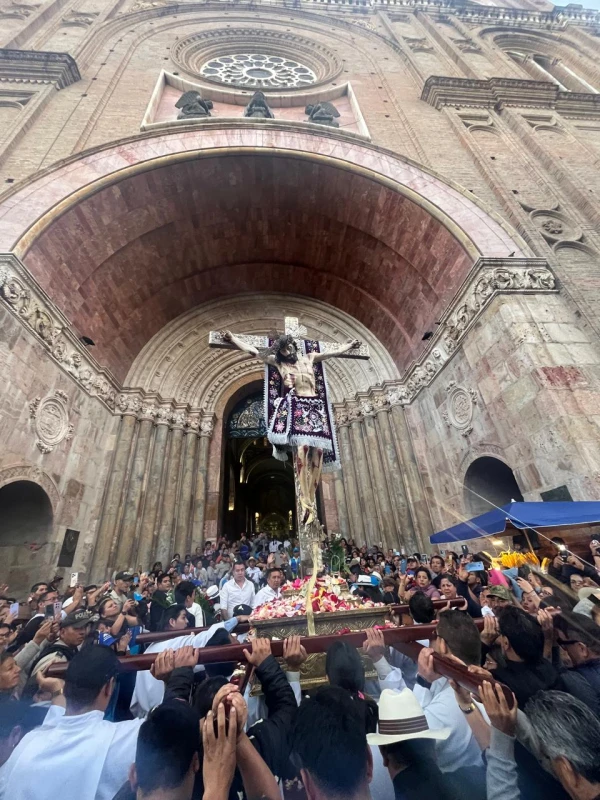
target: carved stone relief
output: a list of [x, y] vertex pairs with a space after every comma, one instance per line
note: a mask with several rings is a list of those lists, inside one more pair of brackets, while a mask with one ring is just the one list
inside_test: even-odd
[[74, 426], [69, 422], [68, 405], [68, 397], [63, 391], [58, 390], [43, 399], [39, 397], [35, 398], [30, 405], [30, 416], [33, 420], [34, 430], [37, 437], [36, 445], [41, 452], [45, 454], [49, 453], [64, 440], [69, 440], [73, 437]]
[[474, 389], [468, 389], [457, 385], [455, 381], [451, 381], [446, 388], [447, 396], [446, 409], [442, 414], [443, 419], [449, 427], [453, 427], [459, 431], [463, 436], [468, 436], [473, 430], [472, 422], [474, 409], [475, 404], [478, 402], [478, 395]]
[[402, 37], [411, 51], [418, 52], [431, 53], [435, 52], [433, 46], [429, 43], [428, 39], [424, 37], [420, 38], [412, 37]]

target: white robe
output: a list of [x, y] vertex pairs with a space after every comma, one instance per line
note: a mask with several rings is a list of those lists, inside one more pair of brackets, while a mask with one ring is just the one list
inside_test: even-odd
[[64, 709], [52, 706], [42, 726], [30, 732], [22, 739], [0, 771], [0, 799], [5, 800], [55, 800], [59, 798], [83, 800], [111, 800], [127, 779], [130, 765], [134, 762], [138, 732], [143, 720], [132, 720], [115, 723], [103, 720], [103, 711], [94, 711], [76, 716], [64, 716]]
[[[164, 695], [164, 683], [155, 679], [148, 669], [137, 673], [135, 686], [130, 706], [132, 713], [138, 717], [144, 717], [153, 708], [162, 702]], [[194, 635], [190, 634], [151, 644], [144, 652], [149, 653], [158, 653], [168, 649], [175, 650], [188, 645], [198, 648], [204, 647], [217, 630], [225, 627], [222, 622], [211, 626], [208, 630]], [[200, 666], [197, 671], [204, 670]]]

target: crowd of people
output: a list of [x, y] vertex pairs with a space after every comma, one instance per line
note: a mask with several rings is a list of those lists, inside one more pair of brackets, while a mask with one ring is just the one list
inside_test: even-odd
[[[60, 576], [33, 584], [27, 597], [13, 597], [8, 586], [0, 587], [0, 799], [163, 800], [305, 797], [315, 800], [414, 800], [426, 797], [477, 800], [598, 799], [600, 795], [600, 546], [594, 539], [588, 555], [577, 557], [557, 538], [546, 569], [523, 557], [511, 568], [493, 561], [486, 552], [403, 553], [336, 537], [322, 543], [323, 569], [343, 574], [356, 600], [388, 606], [388, 626], [426, 625], [416, 661], [386, 640], [384, 627], [369, 628], [361, 651], [340, 636], [326, 649], [326, 683], [307, 692], [300, 679], [307, 653], [297, 635], [285, 639], [282, 660], [272, 656], [270, 641], [247, 632], [255, 610], [282, 598], [282, 588], [300, 576], [303, 568], [296, 541], [261, 535], [211, 542], [145, 571], [124, 566], [103, 584], [63, 586]], [[252, 668], [252, 678], [246, 686], [236, 661], [198, 664], [200, 649], [243, 643], [245, 660]], [[450, 663], [468, 671], [479, 687], [475, 693], [445, 668]], [[155, 656], [150, 670], [127, 668], [143, 652]], [[50, 666], [63, 664], [60, 676]]]

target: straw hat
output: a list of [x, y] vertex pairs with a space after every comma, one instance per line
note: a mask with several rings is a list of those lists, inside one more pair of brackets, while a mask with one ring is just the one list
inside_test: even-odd
[[451, 728], [444, 728], [431, 731], [421, 706], [413, 692], [406, 687], [400, 693], [387, 689], [382, 692], [378, 704], [379, 715], [378, 732], [366, 735], [369, 745], [387, 745], [411, 739], [425, 739], [444, 740], [448, 738], [451, 732]]

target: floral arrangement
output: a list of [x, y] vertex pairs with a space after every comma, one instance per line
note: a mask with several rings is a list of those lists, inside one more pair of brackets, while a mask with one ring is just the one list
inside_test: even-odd
[[[299, 578], [291, 582], [286, 583], [283, 588], [284, 592], [292, 590], [292, 594], [264, 604], [255, 609], [249, 621], [298, 616], [306, 614], [307, 601], [306, 596], [310, 578]], [[319, 613], [354, 610], [357, 606], [357, 599], [348, 594], [346, 580], [329, 576], [325, 576], [318, 580], [311, 597], [313, 613]], [[361, 608], [371, 608], [384, 605], [368, 600], [358, 603]]]

